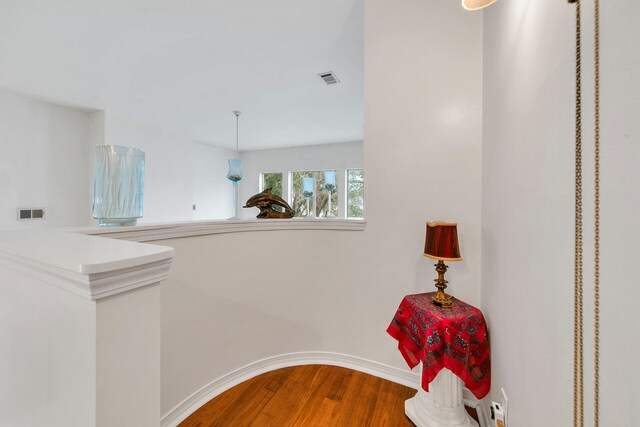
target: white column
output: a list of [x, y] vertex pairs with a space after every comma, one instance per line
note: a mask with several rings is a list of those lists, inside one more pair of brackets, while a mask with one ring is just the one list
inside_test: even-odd
[[35, 425], [105, 427], [130, 425], [156, 427], [160, 424], [160, 284], [168, 274], [173, 256], [173, 248], [63, 232], [0, 233], [0, 305], [7, 307], [0, 310], [0, 339], [11, 351], [0, 351], [0, 375], [3, 379], [0, 389], [0, 424], [18, 427]]
[[463, 383], [461, 379], [446, 368], [441, 370], [434, 380], [429, 384], [429, 392], [424, 391], [421, 386], [416, 395], [405, 402], [405, 413], [414, 424], [419, 427], [478, 427], [477, 423], [469, 416], [465, 409], [462, 398]]
[[118, 295], [97, 300], [96, 347], [96, 385], [97, 427], [118, 426], [141, 426], [158, 427], [161, 410], [160, 333], [160, 287], [158, 283]]

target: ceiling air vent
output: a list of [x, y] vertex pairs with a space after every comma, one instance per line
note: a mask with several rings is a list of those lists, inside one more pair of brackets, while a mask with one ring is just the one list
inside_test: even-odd
[[331, 85], [339, 83], [338, 79], [333, 72], [329, 71], [330, 72], [321, 73], [317, 75], [322, 78], [324, 82], [328, 85]]

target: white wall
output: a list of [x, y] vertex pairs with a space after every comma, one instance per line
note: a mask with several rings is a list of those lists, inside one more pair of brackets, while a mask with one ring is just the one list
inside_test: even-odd
[[[289, 187], [286, 173], [294, 171], [337, 169], [337, 174], [336, 178], [339, 204], [339, 217], [344, 216], [344, 198], [345, 168], [363, 168], [363, 141], [351, 142], [264, 150], [246, 151], [242, 152], [244, 172], [244, 179], [239, 183], [241, 207], [252, 196], [259, 192], [260, 174], [266, 172], [284, 172], [283, 183], [284, 198], [290, 202], [288, 195]], [[259, 213], [258, 209], [241, 209], [242, 218], [253, 218]]]
[[193, 202], [193, 140], [189, 135], [145, 124], [115, 115], [107, 112], [105, 120], [105, 143], [109, 145], [121, 145], [139, 148], [145, 152], [144, 216], [137, 222], [142, 223], [176, 221], [191, 220], [193, 216], [192, 206]]
[[[190, 220], [193, 216], [194, 172], [202, 170], [194, 167], [193, 141], [189, 136], [143, 124], [108, 113], [100, 112], [90, 113], [6, 93], [0, 93], [0, 146], [2, 153], [0, 160], [0, 230], [9, 230], [77, 226], [98, 222], [91, 219], [91, 162], [93, 144], [108, 144], [134, 146], [146, 152], [145, 188], [145, 214], [139, 223]], [[45, 208], [45, 220], [16, 221], [17, 208]]]
[[[226, 179], [227, 159], [239, 157], [235, 150], [228, 150], [197, 142], [188, 135], [141, 123], [137, 121], [100, 111], [89, 113], [6, 93], [0, 93], [0, 146], [3, 152], [0, 163], [0, 230], [9, 230], [74, 226], [97, 224], [91, 217], [91, 183], [93, 146], [97, 144], [125, 145], [142, 149], [146, 153], [144, 217], [138, 223], [180, 221], [195, 219], [222, 219], [232, 216], [232, 184]], [[267, 170], [289, 170], [362, 167], [362, 142], [305, 147], [244, 152], [245, 179], [240, 183], [240, 202], [246, 201], [250, 196], [258, 192], [258, 173]], [[16, 210], [18, 208], [46, 208], [46, 220], [16, 221]], [[255, 216], [253, 210], [240, 210], [247, 219]], [[340, 183], [345, 179], [339, 175]]]
[[[237, 152], [197, 142], [190, 135], [145, 124], [109, 113], [105, 113], [105, 135], [104, 144], [132, 146], [143, 150], [146, 156], [145, 173], [144, 217], [137, 222], [142, 223], [183, 221], [194, 219], [222, 219], [232, 216], [232, 186], [230, 181], [226, 179], [228, 158], [238, 158]], [[196, 211], [192, 210], [195, 203]]]
[[[482, 305], [491, 329], [493, 366], [492, 397], [497, 399], [503, 386], [509, 396], [510, 425], [521, 427], [570, 425], [572, 420], [573, 314], [574, 122], [574, 5], [552, 0], [498, 2], [484, 12], [484, 89]], [[638, 93], [640, 89], [640, 39], [637, 24], [640, 8], [636, 1], [602, 2], [602, 265], [601, 422], [607, 426], [637, 425], [634, 407], [640, 397], [640, 362], [636, 356], [640, 348], [640, 337], [632, 319], [640, 294], [633, 266], [640, 257], [640, 228], [634, 225], [640, 215], [640, 192], [636, 191], [640, 176], [640, 135]], [[587, 420], [592, 419], [592, 331], [593, 141], [592, 50], [593, 0], [583, 1], [584, 53], [585, 251], [585, 375]]]
[[[96, 354], [95, 364], [96, 376], [96, 387], [95, 391], [97, 427], [124, 426], [157, 427], [160, 413], [161, 375], [161, 362], [160, 358], [161, 346], [160, 317], [161, 293], [159, 284], [154, 284], [98, 300], [95, 304], [96, 332], [95, 338]], [[87, 427], [91, 424], [81, 424]]]
[[464, 12], [458, 2], [406, 0], [391, 3], [383, 0], [370, 0], [366, 3], [365, 150], [367, 229], [363, 232], [284, 231], [241, 233], [168, 240], [159, 243], [177, 248], [172, 271], [162, 290], [162, 410], [164, 414], [200, 388], [224, 374], [261, 358], [293, 351], [320, 350], [344, 353], [407, 368], [394, 340], [384, 332], [404, 295], [433, 290], [434, 268], [422, 255], [426, 220], [435, 219], [458, 221], [464, 261], [453, 264], [447, 274], [453, 294], [477, 306], [480, 302], [481, 83], [482, 15]]
[[369, 331], [349, 334], [363, 335], [358, 354], [370, 355], [377, 360], [406, 366], [394, 343], [384, 332], [389, 323], [384, 314], [392, 315], [404, 294], [432, 291], [436, 274], [432, 263], [423, 256], [426, 220], [457, 221], [463, 262], [451, 263], [447, 276], [452, 294], [474, 305], [480, 305], [480, 252], [481, 198], [482, 16], [466, 12], [456, 0], [403, 0], [399, 2], [368, 0], [365, 11], [365, 155], [367, 227], [362, 248], [358, 255], [365, 262], [359, 266], [358, 307], [365, 312], [361, 326]]
[[233, 184], [226, 177], [228, 170], [228, 159], [235, 158], [240, 158], [237, 151], [220, 148], [205, 144], [193, 143], [193, 203], [197, 206], [192, 218], [196, 220], [213, 219], [223, 219], [230, 218], [233, 214]]
[[160, 414], [161, 293], [159, 284], [169, 271], [173, 252], [167, 248], [82, 235], [70, 232], [0, 232], [0, 375], [0, 425], [15, 427], [47, 426], [56, 427], [99, 427], [126, 426], [157, 427]]
[[62, 290], [40, 280], [0, 266], [0, 330], [0, 405], [0, 426], [94, 426], [96, 418], [96, 305], [66, 290]]
[[[230, 182], [226, 178], [228, 157], [237, 157], [235, 150], [227, 150], [195, 142], [190, 136], [100, 111], [90, 113], [11, 94], [0, 92], [0, 205], [0, 230], [12, 230], [76, 226], [98, 223], [91, 218], [91, 190], [93, 146], [97, 144], [125, 145], [142, 149], [146, 154], [145, 187], [145, 211], [140, 223], [227, 218], [231, 216], [232, 194]], [[16, 221], [17, 208], [45, 208], [46, 216], [44, 220]], [[194, 203], [199, 208], [194, 212], [191, 207]]]
[[[0, 230], [11, 230], [86, 225], [91, 207], [88, 181], [89, 171], [87, 138], [89, 126], [89, 113], [0, 92]], [[45, 220], [16, 221], [17, 208], [45, 208]]]

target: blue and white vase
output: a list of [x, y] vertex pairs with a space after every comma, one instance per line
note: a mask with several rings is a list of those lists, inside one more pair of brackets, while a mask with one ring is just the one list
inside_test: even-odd
[[135, 225], [138, 218], [143, 218], [145, 153], [139, 149], [121, 146], [103, 145], [96, 145], [94, 152], [93, 179], [93, 200], [92, 213], [94, 218], [99, 220], [100, 226], [116, 226]]

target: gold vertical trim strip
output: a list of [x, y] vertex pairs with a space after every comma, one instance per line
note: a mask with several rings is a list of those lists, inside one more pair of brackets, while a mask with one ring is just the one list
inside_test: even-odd
[[600, 0], [594, 0], [594, 105], [594, 134], [595, 138], [594, 145], [594, 254], [594, 427], [599, 427], [599, 395], [600, 381], [599, 376], [600, 354]]
[[576, 118], [575, 129], [575, 248], [574, 271], [574, 386], [573, 417], [574, 427], [584, 427], [583, 372], [583, 246], [582, 165], [582, 84], [581, 61], [581, 0], [576, 0], [576, 14], [575, 18], [576, 34], [576, 50], [575, 113]]

